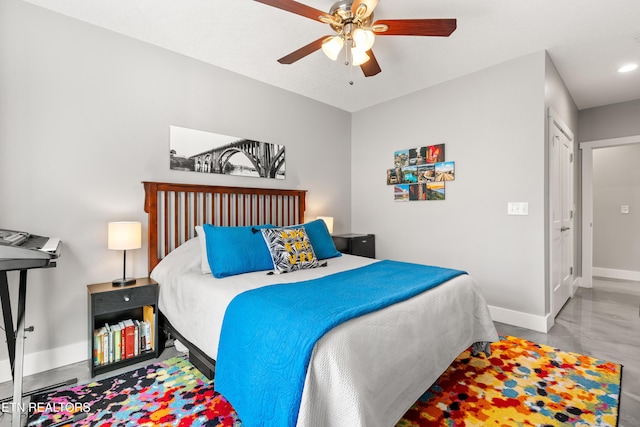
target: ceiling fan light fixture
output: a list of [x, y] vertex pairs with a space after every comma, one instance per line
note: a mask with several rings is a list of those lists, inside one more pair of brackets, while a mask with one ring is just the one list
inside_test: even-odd
[[328, 13], [299, 2], [305, 0], [255, 0], [259, 2], [327, 25], [336, 32], [332, 35], [323, 36], [277, 60], [280, 64], [291, 64], [319, 50], [323, 50], [326, 56], [332, 60], [336, 61], [344, 47], [344, 64], [359, 66], [366, 77], [373, 77], [382, 71], [372, 49], [376, 36], [415, 36], [448, 37], [457, 29], [457, 19], [400, 19], [374, 20], [374, 12], [380, 0], [335, 0]]
[[359, 66], [367, 62], [370, 58], [366, 51], [361, 49], [358, 47], [354, 47], [351, 49], [352, 59], [352, 65], [355, 66]]
[[344, 44], [344, 41], [340, 35], [336, 36], [330, 37], [324, 40], [322, 44], [322, 49], [326, 56], [330, 59], [335, 61], [337, 58]]
[[366, 52], [371, 49], [374, 44], [375, 40], [375, 36], [373, 31], [367, 29], [357, 28], [353, 33], [352, 37], [354, 42], [358, 49], [360, 49]]

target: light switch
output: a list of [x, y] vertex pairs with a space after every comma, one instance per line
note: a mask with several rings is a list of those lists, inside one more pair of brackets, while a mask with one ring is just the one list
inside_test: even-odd
[[623, 214], [629, 214], [629, 206], [627, 205], [621, 205], [620, 213]]
[[528, 202], [508, 202], [508, 215], [528, 215]]

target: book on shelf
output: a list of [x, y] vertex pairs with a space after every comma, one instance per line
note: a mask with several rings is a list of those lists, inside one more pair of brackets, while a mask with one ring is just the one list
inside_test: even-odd
[[105, 333], [105, 328], [103, 327], [94, 331], [94, 341], [93, 356], [95, 365], [99, 365], [104, 363], [103, 348], [103, 337]]
[[120, 344], [121, 352], [120, 350], [121, 359], [125, 359], [125, 354], [126, 352], [125, 347], [125, 343], [126, 335], [125, 326], [123, 321], [119, 321], [118, 324], [120, 328]]
[[102, 365], [116, 362], [137, 356], [144, 352], [152, 350], [152, 330], [150, 321], [146, 320], [128, 319], [111, 325], [107, 323], [103, 326], [94, 330], [93, 337], [93, 348], [92, 355], [94, 366]]
[[135, 325], [131, 319], [128, 319], [123, 322], [125, 329], [125, 351], [124, 358], [126, 359], [134, 357], [135, 331], [134, 333]]
[[140, 323], [138, 320], [134, 320], [134, 327], [135, 325], [134, 332], [134, 356], [135, 356], [139, 355], [140, 351]]
[[[148, 305], [143, 307], [143, 320], [148, 323], [149, 331], [155, 331], [154, 326], [155, 318], [154, 307]], [[154, 337], [151, 332], [148, 336], [149, 344], [148, 349], [154, 348]]]
[[121, 336], [121, 326], [119, 323], [112, 326], [111, 328], [113, 332], [113, 343], [114, 361], [118, 361], [122, 359]]
[[104, 326], [106, 330], [104, 348], [106, 349], [106, 353], [104, 357], [105, 363], [109, 363], [113, 362], [113, 334], [111, 331], [111, 327], [107, 322]]
[[150, 322], [143, 320], [140, 324], [140, 351], [147, 351], [152, 349], [151, 340], [152, 342], [152, 336]]

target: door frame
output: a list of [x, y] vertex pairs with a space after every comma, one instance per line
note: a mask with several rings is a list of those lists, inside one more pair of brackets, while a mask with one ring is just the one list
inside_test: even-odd
[[[576, 215], [576, 197], [573, 180], [575, 179], [575, 139], [572, 131], [553, 108], [548, 107], [548, 127], [547, 144], [549, 152], [548, 155], [548, 163], [550, 168], [552, 164], [554, 128], [558, 128], [565, 136], [573, 146], [571, 166], [572, 185], [571, 192], [571, 209], [573, 213], [572, 220], [573, 224], [572, 228], [575, 229]], [[548, 297], [547, 301], [548, 305], [548, 330], [554, 325], [553, 308], [553, 279], [552, 275], [553, 257], [553, 222], [552, 213], [553, 205], [551, 184], [551, 172], [549, 169], [548, 176], [548, 210], [547, 214], [548, 218], [548, 256], [547, 260], [548, 264]], [[570, 258], [571, 257], [570, 263], [574, 268], [575, 238], [571, 238]], [[576, 288], [574, 283], [576, 274], [575, 267], [572, 274], [570, 299], [574, 295]]]
[[640, 143], [640, 135], [631, 136], [581, 142], [578, 147], [581, 151], [582, 187], [582, 255], [581, 286], [588, 288], [592, 288], [593, 284], [592, 280], [593, 272], [593, 163], [593, 150], [595, 149]]

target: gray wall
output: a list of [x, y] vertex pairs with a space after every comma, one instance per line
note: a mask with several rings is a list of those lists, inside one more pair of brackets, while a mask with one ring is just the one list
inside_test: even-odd
[[[140, 220], [146, 236], [146, 219], [143, 209], [143, 180], [260, 187], [308, 189], [307, 217], [312, 218], [321, 214], [335, 216], [336, 233], [350, 230], [350, 148], [351, 114], [153, 46], [50, 12], [18, 0], [1, 0], [0, 9], [0, 227], [62, 238], [64, 251], [56, 269], [29, 272], [26, 324], [36, 326], [26, 341], [26, 372], [88, 359], [86, 284], [109, 281], [121, 274], [122, 252], [108, 251], [106, 239], [107, 222], [115, 220]], [[169, 125], [173, 125], [262, 140], [287, 146], [287, 179], [282, 181], [169, 171]], [[128, 254], [128, 275], [147, 276], [146, 247]], [[0, 380], [9, 378], [6, 345], [0, 345], [0, 359], [4, 359]], [[10, 274], [11, 292], [17, 295], [17, 275]]]
[[[539, 318], [545, 316], [545, 140], [545, 52], [538, 52], [354, 113], [352, 144], [352, 229], [356, 232], [375, 233], [378, 257], [453, 267], [468, 271], [477, 281], [489, 305], [515, 312], [527, 313]], [[446, 183], [446, 201], [397, 202], [393, 201], [393, 186], [386, 186], [386, 169], [393, 167], [393, 151], [426, 145], [446, 143], [446, 160], [456, 162], [456, 181]], [[508, 201], [529, 203], [529, 216], [507, 216]]]
[[[640, 158], [640, 143], [622, 146], [602, 148], [593, 150], [593, 264], [594, 268], [630, 271], [640, 273], [640, 169], [638, 165]], [[621, 205], [629, 205], [629, 214], [621, 214]]]
[[[548, 150], [547, 146], [548, 124], [547, 111], [552, 107], [575, 135], [577, 128], [577, 108], [549, 56], [544, 52], [537, 52], [403, 97], [356, 113], [353, 118], [352, 159], [353, 231], [376, 233], [377, 252], [380, 257], [460, 268], [469, 272], [479, 284], [496, 320], [536, 329], [546, 329], [549, 309], [547, 252], [548, 220]], [[446, 201], [393, 202], [393, 186], [385, 186], [385, 171], [392, 166], [393, 154], [396, 150], [441, 143], [446, 145], [446, 160], [456, 162], [456, 181], [446, 183]], [[529, 203], [529, 216], [506, 216], [509, 201]]]
[[[640, 207], [640, 176], [638, 172], [638, 163], [640, 159], [640, 143], [621, 146], [593, 149], [593, 268], [601, 269], [593, 274], [606, 275], [613, 274], [613, 277], [637, 277], [640, 272], [640, 230], [640, 217], [637, 212]], [[581, 110], [579, 114], [579, 134], [580, 142], [595, 141], [640, 136], [640, 100]], [[630, 213], [626, 215], [619, 212], [622, 204], [630, 205]], [[636, 272], [630, 276], [623, 272]], [[621, 270], [619, 273], [606, 270]]]
[[640, 100], [636, 100], [623, 103], [614, 104], [606, 106], [582, 110], [579, 113], [578, 128], [579, 138], [581, 142], [591, 141], [622, 137], [640, 135]]

